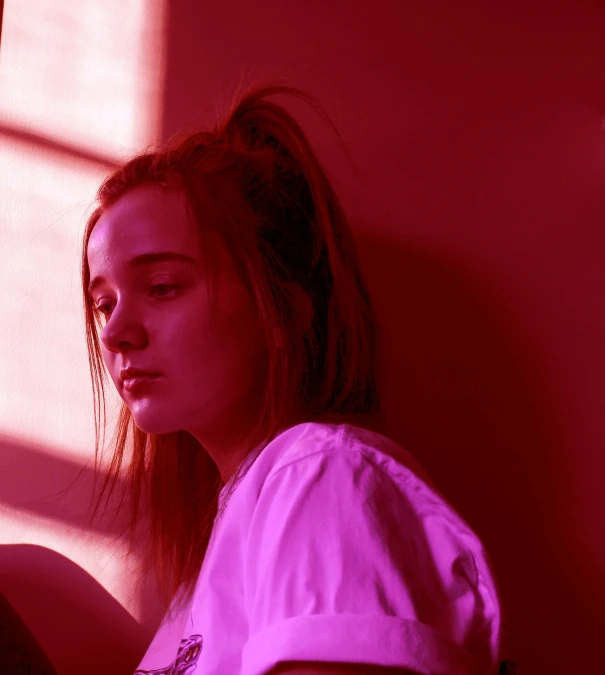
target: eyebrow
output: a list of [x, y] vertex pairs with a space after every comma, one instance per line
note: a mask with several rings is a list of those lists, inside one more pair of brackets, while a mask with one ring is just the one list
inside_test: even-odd
[[[189, 256], [175, 252], [167, 251], [161, 252], [145, 253], [137, 256], [125, 262], [125, 266], [131, 269], [152, 265], [159, 262], [170, 261], [178, 262], [196, 266], [197, 260]], [[88, 293], [91, 294], [100, 285], [106, 281], [103, 276], [96, 276], [90, 283], [88, 287]]]

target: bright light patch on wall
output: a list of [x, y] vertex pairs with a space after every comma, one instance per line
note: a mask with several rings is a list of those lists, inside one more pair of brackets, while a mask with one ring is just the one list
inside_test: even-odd
[[[0, 334], [0, 433], [32, 444], [43, 445], [48, 453], [88, 455], [94, 426], [92, 394], [86, 352], [80, 284], [80, 250], [84, 222], [94, 198], [95, 191], [105, 172], [85, 161], [29, 143], [1, 137], [0, 185], [3, 197], [0, 201], [0, 238], [4, 261], [0, 269], [0, 311], [3, 317], [3, 330]], [[116, 398], [108, 390], [109, 400]]]
[[89, 0], [82, 2], [75, 0], [19, 0], [5, 6], [0, 61], [0, 123], [107, 156], [121, 157], [137, 151], [157, 136], [163, 75], [163, 4], [158, 0]]
[[[84, 483], [60, 496], [94, 455], [94, 411], [84, 330], [80, 259], [82, 235], [98, 186], [118, 162], [158, 141], [164, 76], [164, 0], [19, 0], [4, 7], [0, 56], [0, 225], [0, 312], [3, 319], [0, 334], [0, 545], [26, 543], [54, 548], [88, 571], [135, 617], [139, 600], [130, 596], [131, 581], [123, 560], [108, 568], [98, 550], [106, 550], [106, 533], [94, 531], [91, 545], [82, 545], [83, 518], [88, 501]], [[106, 441], [112, 436], [112, 417], [120, 400], [110, 380], [106, 389], [108, 425]]]

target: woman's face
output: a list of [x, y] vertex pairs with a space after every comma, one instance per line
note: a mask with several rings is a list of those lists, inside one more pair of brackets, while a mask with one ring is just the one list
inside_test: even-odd
[[[226, 454], [233, 452], [237, 442], [256, 421], [262, 395], [267, 364], [267, 352], [257, 312], [251, 296], [238, 278], [226, 250], [220, 245], [219, 276], [214, 286], [216, 315], [212, 318], [206, 290], [206, 280], [193, 224], [187, 217], [182, 194], [176, 190], [166, 191], [156, 185], [144, 185], [130, 191], [102, 215], [92, 231], [87, 248], [92, 303], [107, 314], [101, 336], [103, 358], [116, 388], [132, 413], [137, 426], [146, 433], [161, 434], [181, 430], [189, 431], [204, 444], [220, 469]], [[119, 371], [128, 367], [157, 372], [159, 376], [131, 391], [124, 388]], [[135, 261], [143, 254], [161, 254], [178, 253], [182, 260]]]

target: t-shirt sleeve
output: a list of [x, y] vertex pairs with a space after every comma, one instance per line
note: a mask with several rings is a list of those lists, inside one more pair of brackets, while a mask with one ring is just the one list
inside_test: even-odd
[[395, 477], [360, 451], [311, 453], [274, 470], [265, 481], [254, 510], [246, 544], [244, 566], [245, 601], [249, 624], [249, 638], [242, 652], [242, 675], [262, 675], [282, 661], [341, 662], [406, 668], [428, 675], [489, 675], [496, 673], [499, 621], [498, 599], [481, 543], [445, 503], [404, 467]]

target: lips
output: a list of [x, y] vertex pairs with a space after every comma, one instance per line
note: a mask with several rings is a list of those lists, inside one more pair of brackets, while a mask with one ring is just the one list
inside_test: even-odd
[[123, 382], [127, 380], [132, 379], [139, 377], [152, 377], [157, 376], [162, 374], [158, 372], [148, 371], [141, 369], [133, 367], [128, 367], [120, 371], [120, 378]]
[[162, 378], [160, 374], [145, 374], [130, 378], [123, 379], [123, 388], [130, 392], [139, 390], [140, 388], [144, 388], [151, 383], [155, 383], [158, 379]]

